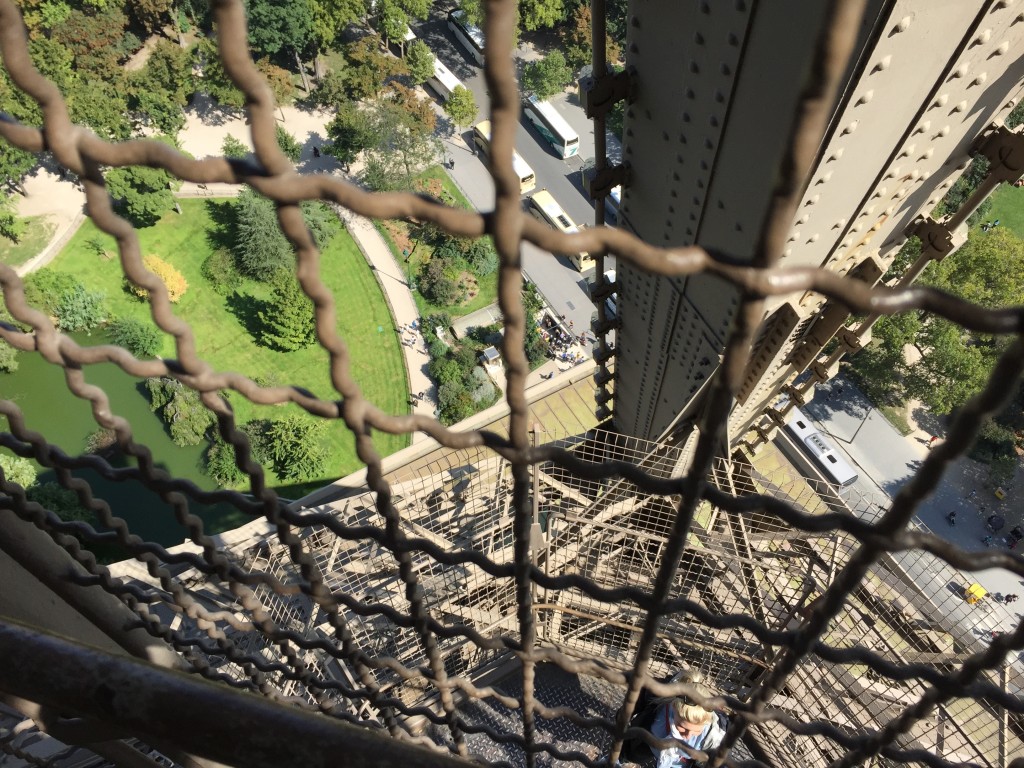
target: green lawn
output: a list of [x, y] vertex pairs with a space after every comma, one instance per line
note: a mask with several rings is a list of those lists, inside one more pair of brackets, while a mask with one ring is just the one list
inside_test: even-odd
[[47, 245], [55, 229], [56, 225], [45, 216], [33, 216], [25, 218], [26, 226], [25, 232], [20, 242], [16, 243], [4, 237], [0, 237], [0, 263], [13, 267], [19, 266], [39, 254]]
[[[414, 284], [421, 267], [430, 257], [432, 248], [424, 242], [416, 242], [414, 228], [401, 220], [385, 223], [375, 222], [376, 227], [388, 244], [397, 261], [402, 267], [410, 284]], [[457, 306], [439, 306], [430, 302], [415, 289], [413, 294], [419, 313], [423, 317], [443, 311], [453, 318], [460, 317], [495, 303], [497, 299], [497, 272], [478, 279], [479, 293], [472, 299]], [[417, 176], [422, 190], [437, 197], [447, 204], [469, 210], [474, 209], [442, 167], [434, 166]], [[396, 237], [403, 242], [411, 239], [411, 245], [398, 246]], [[407, 261], [403, 250], [411, 251], [411, 258]]]
[[[224, 239], [222, 223], [230, 200], [181, 199], [182, 216], [172, 212], [154, 227], [137, 230], [143, 255], [153, 253], [174, 265], [187, 279], [189, 288], [175, 307], [176, 314], [189, 323], [195, 336], [198, 354], [218, 370], [237, 371], [265, 385], [292, 385], [310, 390], [315, 396], [330, 400], [339, 399], [330, 379], [327, 353], [319, 346], [285, 354], [258, 345], [253, 338], [258, 308], [269, 293], [265, 285], [249, 280], [229, 298], [214, 292], [200, 272], [203, 261]], [[350, 372], [364, 395], [385, 412], [407, 414], [409, 388], [401, 349], [386, 302], [373, 275], [353, 240], [343, 230], [322, 253], [320, 277], [335, 296], [338, 331], [348, 348]], [[88, 288], [104, 290], [113, 317], [133, 317], [150, 323], [148, 304], [126, 292], [112, 237], [100, 233], [88, 218], [51, 267], [75, 274]], [[348, 474], [359, 467], [351, 434], [340, 424], [330, 430], [330, 472], [325, 481]], [[233, 393], [229, 396], [239, 424], [254, 418], [279, 417], [297, 406], [258, 406]], [[408, 445], [408, 437], [376, 434], [377, 449], [385, 456]], [[172, 338], [166, 335], [162, 355], [176, 357]]]
[[1014, 187], [1009, 184], [1003, 184], [991, 195], [992, 207], [987, 219], [989, 221], [1000, 220], [1000, 226], [1004, 226], [1010, 229], [1019, 237], [1024, 238], [1024, 187]]

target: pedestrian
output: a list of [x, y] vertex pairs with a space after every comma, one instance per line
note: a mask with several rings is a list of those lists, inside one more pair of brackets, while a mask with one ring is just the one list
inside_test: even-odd
[[420, 391], [417, 395], [418, 398], [423, 399], [424, 397], [424, 392], [422, 391]]
[[455, 159], [453, 156], [449, 161], [449, 168], [454, 171], [455, 165]]
[[312, 150], [314, 158], [320, 158], [321, 155], [320, 150], [318, 146], [314, 145]]
[[971, 499], [975, 497], [977, 492], [976, 489], [972, 489], [970, 493], [968, 494], [967, 499]]
[[929, 440], [926, 446], [930, 449], [935, 442], [939, 439], [938, 436], [932, 435]]
[[1006, 595], [1004, 600], [1005, 604], [1009, 604], [1014, 602], [1018, 600], [1019, 596], [1014, 593]]

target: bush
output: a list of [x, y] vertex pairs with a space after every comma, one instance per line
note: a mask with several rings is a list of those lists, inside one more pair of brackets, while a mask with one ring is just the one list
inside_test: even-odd
[[322, 202], [306, 201], [300, 205], [305, 222], [311, 233], [319, 249], [324, 249], [343, 227], [342, 223], [335, 211]]
[[[163, 282], [168, 293], [170, 303], [176, 303], [187, 290], [188, 284], [183, 275], [173, 266], [156, 255], [150, 254], [143, 257], [143, 263], [146, 268], [153, 273]], [[126, 287], [131, 293], [144, 300], [148, 298], [148, 290], [133, 283], [126, 278]]]
[[419, 288], [421, 293], [433, 303], [445, 306], [450, 306], [461, 302], [464, 296], [464, 290], [455, 279], [451, 276], [452, 268], [447, 260], [435, 256], [425, 263], [419, 273]]
[[286, 157], [294, 163], [299, 161], [301, 155], [302, 145], [298, 143], [294, 136], [291, 134], [279, 124], [275, 124], [275, 136], [278, 146]]
[[36, 483], [37, 472], [35, 467], [28, 459], [7, 454], [0, 454], [0, 471], [7, 482], [15, 483], [24, 489], [28, 489]]
[[89, 331], [106, 321], [105, 294], [101, 292], [88, 291], [80, 286], [78, 290], [66, 292], [61, 296], [56, 309], [56, 314], [59, 328], [63, 331], [73, 332], [78, 331]]
[[218, 434], [207, 451], [204, 458], [204, 471], [222, 487], [235, 487], [246, 481], [247, 475], [236, 466], [233, 446], [223, 441]]
[[471, 416], [474, 412], [472, 396], [460, 380], [439, 385], [438, 393], [440, 420], [445, 426], [455, 424]]
[[215, 422], [214, 414], [201, 403], [198, 393], [175, 379], [163, 378], [150, 378], [145, 381], [151, 400], [151, 408], [154, 412], [159, 411], [162, 417], [167, 424], [173, 441], [179, 446], [198, 445], [204, 440], [209, 429]]
[[75, 492], [62, 486], [55, 482], [47, 482], [31, 488], [28, 492], [28, 498], [50, 511], [66, 522], [81, 521], [92, 525], [96, 525], [96, 517], [91, 510], [81, 505]]
[[481, 277], [485, 277], [495, 272], [498, 266], [499, 261], [497, 253], [489, 239], [479, 239], [473, 241], [465, 253], [466, 261], [475, 274]]
[[327, 429], [327, 422], [305, 416], [287, 416], [268, 423], [265, 450], [269, 458], [269, 462], [278, 478], [288, 481], [301, 481], [319, 477], [324, 469], [328, 453], [322, 441]]
[[236, 267], [234, 258], [230, 252], [224, 249], [218, 249], [209, 255], [204, 261], [201, 267], [201, 274], [207, 280], [214, 291], [223, 296], [233, 294], [241, 284], [242, 278]]
[[246, 159], [250, 153], [249, 148], [242, 142], [230, 134], [225, 136], [222, 145], [222, 153], [226, 158], [233, 159]]
[[469, 391], [470, 396], [473, 402], [477, 404], [492, 401], [495, 395], [495, 388], [493, 383], [486, 371], [482, 367], [478, 366], [473, 369], [470, 379]]
[[115, 319], [109, 326], [110, 337], [112, 342], [127, 349], [137, 358], [149, 358], [156, 357], [162, 347], [162, 340], [160, 334], [153, 326], [134, 319]]
[[14, 373], [18, 368], [19, 364], [17, 357], [18, 350], [0, 338], [0, 372]]
[[61, 297], [66, 293], [84, 289], [80, 282], [72, 275], [54, 270], [49, 267], [45, 267], [28, 275], [25, 279], [25, 298], [30, 305], [51, 316], [56, 316]]

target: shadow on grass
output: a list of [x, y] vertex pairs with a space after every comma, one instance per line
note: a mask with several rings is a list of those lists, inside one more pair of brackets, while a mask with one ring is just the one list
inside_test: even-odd
[[232, 313], [247, 332], [255, 339], [259, 340], [263, 325], [257, 313], [264, 308], [264, 302], [247, 294], [235, 292], [226, 298], [227, 309]]
[[207, 233], [207, 238], [212, 248], [231, 250], [236, 239], [237, 223], [237, 213], [233, 201], [227, 200], [206, 200], [205, 205], [212, 224]]

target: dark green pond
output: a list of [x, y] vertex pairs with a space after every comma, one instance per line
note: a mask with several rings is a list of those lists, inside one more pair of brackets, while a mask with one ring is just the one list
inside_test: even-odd
[[[0, 398], [14, 401], [25, 415], [26, 425], [71, 456], [84, 453], [87, 436], [98, 429], [88, 401], [77, 398], [67, 388], [62, 368], [49, 364], [39, 354], [19, 353], [19, 369], [13, 374], [0, 374]], [[213, 490], [217, 484], [201, 472], [201, 461], [206, 445], [182, 448], [173, 443], [162, 420], [150, 410], [148, 398], [143, 384], [112, 364], [102, 364], [85, 368], [86, 381], [102, 388], [108, 395], [112, 412], [131, 422], [135, 442], [148, 446], [156, 464], [176, 478], [191, 480], [203, 490]], [[183, 542], [187, 532], [175, 519], [172, 508], [142, 484], [134, 481], [114, 482], [85, 469], [74, 473], [89, 482], [95, 495], [108, 503], [115, 515], [124, 519], [133, 533], [145, 539], [168, 546]], [[207, 533], [237, 527], [250, 519], [229, 505], [206, 506], [190, 500], [190, 511], [202, 518]], [[95, 334], [75, 338], [82, 345], [103, 343], [102, 337]], [[39, 482], [55, 480], [54, 471], [41, 468]], [[136, 466], [131, 458], [119, 462], [121, 466]], [[7, 421], [0, 419], [0, 429], [8, 430]]]

